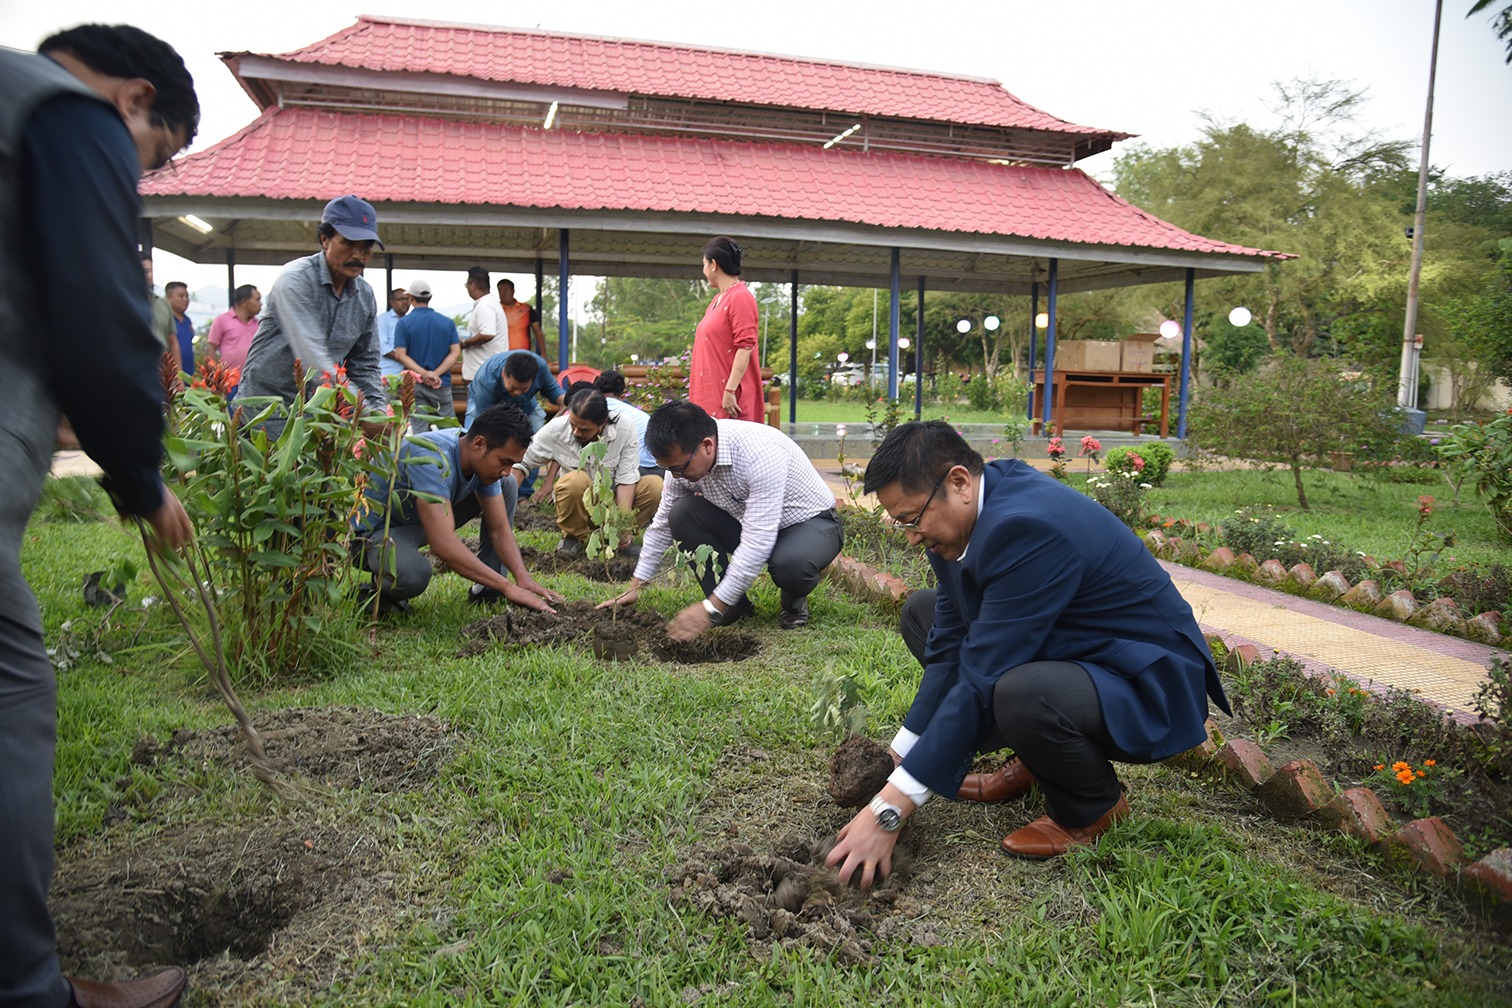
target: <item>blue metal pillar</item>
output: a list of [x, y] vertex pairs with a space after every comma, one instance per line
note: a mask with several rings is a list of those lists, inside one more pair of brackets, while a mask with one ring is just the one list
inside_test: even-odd
[[889, 357], [888, 398], [890, 402], [896, 401], [898, 392], [899, 356], [898, 344], [900, 323], [900, 251], [899, 247], [892, 247], [890, 259]]
[[1189, 400], [1190, 372], [1192, 345], [1195, 270], [1189, 267], [1185, 272], [1185, 298], [1182, 340], [1182, 349], [1177, 428], [1177, 439], [1184, 439], [1186, 435], [1186, 425]]
[[1026, 409], [1026, 418], [1032, 421], [1035, 415], [1034, 404], [1034, 384], [1032, 380], [1032, 373], [1037, 355], [1037, 321], [1039, 298], [1039, 284], [1037, 280], [1031, 283], [1031, 302], [1030, 325], [1031, 330], [1029, 344], [1027, 370], [1029, 379]]
[[568, 301], [569, 289], [569, 229], [563, 227], [559, 232], [559, 294], [558, 313], [559, 325], [558, 370], [565, 370], [569, 365], [570, 341]]
[[916, 420], [921, 419], [922, 411], [922, 387], [925, 322], [924, 306], [925, 298], [925, 278], [920, 274], [917, 283], [917, 312], [914, 347], [915, 359], [915, 392], [914, 415]]
[[394, 254], [385, 253], [385, 260], [386, 286], [382, 296], [378, 301], [384, 311], [388, 310], [390, 296], [395, 287], [393, 272], [394, 264]]
[[1051, 424], [1053, 404], [1053, 379], [1057, 318], [1058, 278], [1058, 258], [1050, 258], [1048, 262], [1048, 286], [1047, 307], [1048, 321], [1045, 345], [1044, 385], [1045, 389], [1042, 404], [1043, 429], [1048, 437], [1051, 433]]
[[237, 286], [235, 280], [235, 268], [236, 260], [234, 248], [228, 247], [226, 250], [226, 261], [228, 284], [227, 288], [228, 294], [228, 303]]
[[789, 424], [797, 425], [796, 412], [798, 370], [798, 306], [799, 302], [798, 271], [793, 269], [790, 276], [790, 347], [788, 395], [789, 409]]
[[537, 255], [535, 261], [535, 304], [538, 314], [543, 305], [543, 287], [544, 283], [543, 260], [541, 256]]

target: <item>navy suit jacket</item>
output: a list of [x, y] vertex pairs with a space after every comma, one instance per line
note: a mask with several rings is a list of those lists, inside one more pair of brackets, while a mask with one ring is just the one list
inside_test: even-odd
[[1141, 540], [1100, 504], [1018, 460], [988, 463], [980, 481], [984, 501], [963, 562], [929, 557], [939, 582], [934, 625], [926, 642], [924, 675], [903, 726], [920, 735], [902, 766], [935, 792], [954, 796], [975, 755], [987, 742], [993, 730], [992, 693], [998, 678], [1025, 663], [1044, 660], [1073, 661], [1088, 670], [1097, 691], [1110, 737], [1128, 755], [1152, 762], [1194, 747], [1204, 739], [1208, 695], [1227, 713], [1228, 706], [1208, 649], [1190, 608]]

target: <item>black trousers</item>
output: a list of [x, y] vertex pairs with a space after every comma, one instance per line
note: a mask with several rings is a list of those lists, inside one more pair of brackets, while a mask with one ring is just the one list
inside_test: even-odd
[[[773, 582], [781, 589], [784, 605], [802, 599], [812, 592], [826, 568], [838, 554], [843, 544], [843, 527], [835, 511], [831, 509], [805, 521], [780, 530], [766, 565]], [[669, 530], [682, 548], [691, 550], [706, 544], [716, 549], [721, 572], [728, 568], [729, 556], [740, 544], [742, 527], [735, 517], [699, 496], [680, 498], [673, 506], [668, 517]], [[711, 594], [719, 580], [708, 571], [698, 579], [706, 595]]]
[[[994, 728], [980, 751], [1011, 747], [1036, 778], [1046, 801], [1047, 814], [1060, 825], [1075, 828], [1091, 825], [1118, 801], [1122, 788], [1111, 761], [1130, 763], [1151, 762], [1124, 753], [1109, 737], [1094, 684], [1084, 668], [1070, 661], [1036, 661], [1005, 670], [995, 686], [992, 701]], [[923, 665], [925, 643], [934, 620], [936, 590], [926, 589], [912, 593], [904, 604], [899, 631], [914, 657]]]

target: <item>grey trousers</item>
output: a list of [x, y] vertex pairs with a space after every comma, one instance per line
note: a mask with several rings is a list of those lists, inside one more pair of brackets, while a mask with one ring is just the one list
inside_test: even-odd
[[[781, 590], [784, 604], [806, 597], [816, 586], [825, 568], [834, 560], [843, 545], [843, 526], [833, 509], [780, 531], [767, 562], [768, 573]], [[740, 544], [742, 527], [738, 519], [699, 496], [689, 496], [678, 500], [669, 513], [668, 522], [672, 535], [683, 548], [692, 550], [705, 543], [716, 550], [721, 572], [728, 566], [729, 556]], [[719, 579], [707, 571], [699, 580], [706, 595], [711, 594]]]
[[[1048, 815], [1063, 826], [1077, 828], [1091, 825], [1118, 801], [1122, 789], [1112, 762], [1147, 763], [1122, 751], [1109, 737], [1094, 684], [1084, 668], [1070, 661], [1037, 661], [1007, 669], [997, 681], [992, 697], [994, 728], [980, 748], [983, 753], [1009, 746], [1033, 773], [1045, 798]], [[934, 620], [936, 589], [924, 589], [911, 594], [904, 605], [899, 630], [914, 657], [923, 665], [925, 644]]]
[[56, 740], [56, 680], [45, 650], [37, 604], [22, 575], [14, 546], [20, 542], [20, 529], [7, 528], [0, 549], [0, 1005], [57, 1007], [69, 1003], [69, 988], [60, 971], [55, 949], [55, 932], [47, 901], [53, 869], [54, 827], [53, 774]]
[[[424, 592], [432, 576], [431, 562], [418, 551], [428, 542], [423, 525], [417, 522], [393, 525], [388, 529], [388, 546], [384, 544], [381, 527], [368, 538], [354, 540], [353, 550], [360, 565], [372, 573], [384, 596], [395, 600], [410, 599]], [[502, 575], [508, 575], [493, 546], [487, 520], [480, 531], [479, 560]], [[475, 495], [470, 495], [462, 501], [453, 503], [452, 510], [455, 527], [460, 527], [480, 514], [481, 508]], [[501, 481], [507, 517], [512, 525], [517, 499], [517, 488], [513, 478], [507, 475]], [[386, 563], [392, 570], [383, 573]]]
[[411, 427], [414, 433], [421, 433], [432, 429], [432, 422], [426, 417], [433, 416], [449, 419], [455, 417], [451, 384], [444, 384], [437, 388], [432, 388], [417, 382], [415, 386], [416, 408], [411, 420]]

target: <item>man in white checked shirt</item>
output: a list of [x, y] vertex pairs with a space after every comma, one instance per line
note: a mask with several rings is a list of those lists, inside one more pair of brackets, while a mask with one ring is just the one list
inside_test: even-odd
[[780, 627], [798, 629], [810, 620], [807, 597], [844, 542], [833, 496], [800, 448], [777, 428], [745, 421], [714, 419], [697, 405], [678, 400], [656, 409], [648, 423], [644, 440], [667, 476], [660, 505], [645, 534], [641, 557], [626, 592], [601, 604], [600, 608], [632, 604], [639, 596], [640, 588], [657, 575], [672, 544], [691, 551], [707, 543], [717, 552], [722, 578], [705, 571], [699, 579], [707, 597], [679, 611], [666, 628], [674, 640], [690, 640], [712, 626], [728, 625], [755, 611], [746, 593], [765, 565], [781, 593]]

